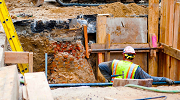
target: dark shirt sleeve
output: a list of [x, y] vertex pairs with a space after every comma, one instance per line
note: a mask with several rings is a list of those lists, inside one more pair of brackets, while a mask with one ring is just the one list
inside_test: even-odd
[[134, 79], [146, 79], [150, 78], [153, 79], [153, 82], [166, 82], [166, 78], [164, 77], [155, 77], [151, 76], [147, 73], [139, 66], [136, 71], [134, 77]]
[[112, 61], [107, 61], [109, 62], [103, 62], [98, 65], [101, 72], [104, 77], [109, 81], [111, 81], [111, 77], [112, 71], [111, 69]]

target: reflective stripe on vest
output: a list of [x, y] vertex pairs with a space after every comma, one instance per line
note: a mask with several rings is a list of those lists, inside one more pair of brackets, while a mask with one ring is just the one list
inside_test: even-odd
[[120, 60], [116, 60], [113, 64], [114, 64], [113, 67], [113, 74], [111, 75], [116, 75], [117, 66], [119, 61]]
[[[124, 71], [124, 75], [124, 79], [128, 79], [126, 78], [130, 79], [134, 79], [134, 77], [136, 70], [137, 69], [139, 65], [133, 64], [132, 62], [120, 60], [113, 60], [111, 67], [112, 69], [112, 75], [117, 75], [122, 74], [122, 71]], [[122, 79], [123, 77], [123, 76], [118, 76], [116, 77], [112, 77], [112, 80], [111, 81], [115, 80], [114, 79], [114, 78], [118, 78]]]
[[132, 78], [133, 69], [134, 69], [136, 64], [131, 64], [130, 69], [131, 70], [128, 70], [126, 77], [127, 78], [129, 79]]

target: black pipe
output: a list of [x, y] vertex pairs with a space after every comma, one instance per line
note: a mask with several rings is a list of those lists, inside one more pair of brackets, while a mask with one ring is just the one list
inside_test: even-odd
[[[90, 49], [89, 52], [101, 52], [114, 51], [123, 51], [124, 49], [125, 48], [122, 48], [118, 49]], [[157, 49], [161, 49], [159, 47], [155, 48], [151, 48], [149, 47], [147, 48], [134, 48], [134, 50], [149, 50], [153, 49], [153, 50]]]
[[[114, 84], [112, 83], [71, 83], [67, 84], [49, 84], [50, 87], [72, 87], [85, 86], [111, 86]], [[152, 85], [168, 85], [168, 83], [166, 82], [153, 82]], [[174, 84], [180, 84], [180, 81], [174, 81]]]
[[[152, 85], [168, 85], [168, 83], [166, 82], [153, 82]], [[180, 81], [174, 81], [174, 84], [180, 84]]]
[[114, 84], [112, 83], [74, 83], [70, 84], [49, 84], [50, 87], [72, 87], [85, 86], [111, 86]]
[[[64, 3], [60, 0], [55, 0], [62, 6], [96, 6], [108, 4], [109, 3], [95, 3], [97, 4], [93, 3], [95, 4], [91, 3], [93, 4], [89, 3], [81, 3], [83, 4], [79, 3]], [[139, 5], [143, 5], [148, 6], [150, 4], [147, 3], [143, 3], [145, 4], [136, 4]], [[125, 5], [127, 5], [126, 3]]]

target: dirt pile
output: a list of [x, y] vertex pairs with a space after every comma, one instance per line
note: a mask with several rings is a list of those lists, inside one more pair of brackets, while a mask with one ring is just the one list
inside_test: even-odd
[[94, 74], [92, 70], [92, 67], [90, 66], [85, 58], [85, 51], [83, 46], [81, 43], [81, 41], [77, 41], [75, 42], [66, 42], [54, 43], [49, 47], [52, 48], [53, 48], [55, 53], [54, 58], [50, 66], [50, 71], [49, 69], [50, 76], [48, 77], [49, 83], [85, 83], [96, 82]]
[[40, 7], [33, 7], [33, 3], [27, 0], [19, 2], [20, 1], [8, 2], [6, 3], [11, 15], [16, 15], [16, 17], [19, 13], [23, 13], [33, 15], [32, 19], [63, 19], [74, 18], [78, 16], [76, 15], [84, 14], [88, 15], [93, 14], [111, 14], [115, 16], [113, 17], [125, 17], [135, 15], [147, 15], [148, 13], [148, 8], [145, 6], [138, 6], [137, 4], [133, 3], [126, 5], [125, 5], [120, 2], [116, 2], [114, 3], [97, 6], [84, 7], [80, 6], [62, 7], [56, 7], [58, 6], [54, 3], [44, 3], [44, 5]]
[[28, 36], [27, 34], [23, 35], [19, 35], [20, 43], [21, 41], [24, 51], [28, 51], [33, 52], [33, 70], [36, 72], [45, 70], [45, 53], [49, 54], [48, 55], [48, 77], [49, 83], [83, 83], [96, 82], [92, 67], [90, 65], [85, 57], [85, 52], [84, 47], [82, 44], [83, 40], [77, 37], [79, 37], [83, 38], [82, 35], [82, 31], [81, 29], [73, 30], [59, 30], [57, 29], [50, 32], [32, 34]]
[[91, 14], [111, 14], [115, 16], [113, 17], [124, 17], [132, 15], [141, 15], [139, 14], [143, 15], [148, 14], [148, 8], [144, 6], [138, 6], [137, 4], [133, 3], [126, 5], [122, 4], [124, 3], [117, 2], [115, 3], [109, 4], [97, 6], [95, 8], [94, 6], [90, 7], [67, 7], [66, 9], [66, 7], [55, 9], [51, 9], [51, 11], [50, 12], [58, 14], [65, 14], [70, 16], [84, 14], [90, 15]]

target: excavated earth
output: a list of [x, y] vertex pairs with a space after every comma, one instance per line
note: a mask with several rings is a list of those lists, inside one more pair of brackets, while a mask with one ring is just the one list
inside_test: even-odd
[[[60, 7], [57, 3], [53, 2], [45, 2], [42, 6], [38, 7], [34, 7], [33, 3], [28, 0], [13, 0], [13, 2], [9, 0], [5, 0], [7, 7], [15, 25], [20, 41], [25, 51], [29, 51], [34, 53], [34, 62], [33, 66], [34, 71], [45, 71], [44, 64], [45, 60], [44, 54], [48, 52], [48, 75], [49, 83], [85, 83], [92, 82], [90, 83], [96, 82], [94, 73], [95, 73], [96, 59], [95, 55], [91, 54], [91, 57], [88, 61], [84, 56], [84, 46], [79, 51], [76, 43], [80, 39], [82, 46], [84, 42], [82, 31], [82, 26], [78, 26], [78, 28], [74, 30], [69, 30], [67, 24], [69, 20], [75, 18], [79, 15], [105, 14], [109, 14], [114, 17], [126, 17], [142, 15], [148, 15], [148, 8], [144, 6], [139, 6], [134, 3], [129, 4], [125, 5], [119, 2], [104, 5], [88, 7], [75, 6], [67, 7]], [[60, 25], [56, 27], [51, 24], [57, 23], [59, 21], [58, 23], [65, 23], [64, 26]], [[19, 26], [19, 21], [23, 22], [23, 20], [27, 21], [24, 26], [24, 22]], [[63, 53], [65, 53], [69, 56], [64, 60]], [[41, 24], [45, 22], [45, 21], [49, 21], [47, 26]], [[71, 40], [62, 40], [65, 38], [75, 38]], [[34, 23], [30, 26], [26, 25], [28, 23]], [[35, 25], [38, 27], [35, 29], [31, 29]], [[43, 28], [46, 27], [46, 30], [41, 31], [41, 28]], [[57, 29], [60, 27], [64, 27], [66, 29]], [[72, 57], [74, 60], [69, 61]], [[70, 47], [71, 44], [75, 47]], [[58, 58], [60, 60], [54, 60]], [[69, 81], [63, 81], [67, 79]], [[61, 48], [66, 48], [62, 50]], [[51, 29], [47, 28], [51, 27]]]
[[[44, 67], [45, 59], [44, 54], [48, 52], [48, 77], [49, 83], [88, 83], [99, 82], [95, 78], [94, 71], [95, 73], [96, 59], [96, 55], [90, 55], [90, 59], [87, 60], [85, 56], [84, 41], [82, 30], [82, 25], [76, 29], [59, 29], [54, 27], [49, 30], [38, 32], [32, 32], [30, 26], [15, 25], [20, 41], [23, 47], [24, 51], [29, 51], [34, 53], [33, 57], [34, 61], [34, 71], [44, 71]], [[42, 6], [38, 7], [34, 7], [33, 3], [29, 0], [5, 0], [7, 6], [10, 14], [14, 22], [25, 20], [29, 20], [33, 21], [38, 20], [43, 20], [36, 23], [40, 23], [44, 21], [57, 20], [66, 21], [66, 20], [75, 18], [79, 15], [84, 14], [82, 15], [101, 14], [110, 14], [114, 17], [132, 17], [144, 15], [148, 15], [148, 7], [144, 6], [139, 6], [133, 3], [126, 5], [119, 2], [97, 6], [88, 7], [80, 7], [76, 6], [68, 7], [63, 7], [59, 6], [56, 2], [52, 1], [53, 2], [45, 2]], [[161, 96], [166, 95], [168, 100], [180, 100], [180, 94], [174, 94], [160, 93], [145, 91], [138, 89], [134, 89], [126, 87], [90, 87], [92, 88], [86, 87], [80, 87], [78, 88], [60, 88], [52, 90], [53, 96], [55, 100], [102, 100], [106, 97], [110, 97], [119, 100], [123, 99], [128, 99], [128, 100], [148, 97]], [[176, 90], [180, 90], [179, 86], [175, 87], [173, 86], [157, 87], [160, 89]], [[63, 40], [66, 39], [68, 38], [68, 40]]]

